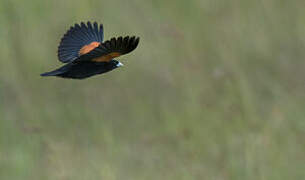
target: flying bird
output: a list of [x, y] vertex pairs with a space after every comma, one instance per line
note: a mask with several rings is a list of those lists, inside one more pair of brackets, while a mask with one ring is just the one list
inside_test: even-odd
[[123, 66], [123, 64], [114, 58], [127, 54], [134, 50], [139, 44], [139, 37], [131, 36], [112, 38], [104, 42], [103, 41], [104, 37], [103, 24], [98, 25], [95, 21], [94, 23], [88, 22], [87, 23], [81, 22], [80, 24], [76, 24], [70, 28], [62, 38], [60, 43], [58, 47], [58, 58], [62, 63], [66, 63], [65, 65], [53, 71], [41, 74], [41, 76], [56, 76], [64, 78], [83, 79], [96, 75], [108, 72], [121, 66]]

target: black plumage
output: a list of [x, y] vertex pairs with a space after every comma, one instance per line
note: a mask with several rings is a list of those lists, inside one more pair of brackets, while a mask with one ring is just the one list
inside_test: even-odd
[[103, 56], [105, 56], [112, 53], [120, 53], [120, 55], [128, 54], [136, 48], [139, 42], [139, 38], [135, 38], [135, 36], [131, 37], [127, 36], [123, 39], [126, 40], [118, 46], [115, 45], [120, 43], [117, 42], [121, 40], [118, 39], [122, 39], [122, 37], [114, 38], [113, 37], [110, 41], [108, 40], [101, 44], [97, 47], [88, 53], [81, 56], [76, 59], [75, 58], [75, 62], [82, 61], [86, 61]]
[[41, 76], [56, 76], [66, 78], [83, 79], [97, 74], [101, 74], [112, 70], [122, 65], [123, 64], [118, 61], [113, 58], [132, 52], [137, 46], [139, 42], [139, 38], [134, 36], [130, 37], [128, 36], [124, 37], [112, 38], [104, 42], [103, 41], [104, 37], [103, 24], [98, 25], [95, 21], [94, 23], [89, 22], [85, 23], [81, 22], [80, 24], [76, 24], [67, 31], [62, 38], [58, 47], [58, 59], [62, 62], [67, 64], [56, 70], [49, 72], [41, 74]]
[[111, 62], [95, 62], [85, 61], [77, 63], [69, 63], [53, 71], [41, 74], [41, 76], [56, 76], [64, 78], [83, 79], [91, 76], [108, 72], [118, 67], [118, 64], [121, 62], [114, 60], [109, 61]]

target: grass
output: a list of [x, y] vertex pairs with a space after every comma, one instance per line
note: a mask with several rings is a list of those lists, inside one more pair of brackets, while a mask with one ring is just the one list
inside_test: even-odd
[[[0, 6], [0, 179], [62, 180], [95, 179], [117, 180], [168, 179], [259, 180], [301, 179], [304, 177], [305, 145], [303, 141], [305, 125], [305, 94], [304, 51], [305, 39], [304, 2], [269, 0], [264, 1], [224, 0], [160, 1], [121, 0], [107, 1], [74, 1], [2, 0]], [[105, 38], [122, 35], [137, 35], [141, 37], [140, 46], [132, 53], [120, 58], [126, 66], [110, 73], [81, 81], [52, 78], [43, 78], [38, 75], [61, 65], [57, 60], [56, 51], [60, 38], [73, 23], [95, 19], [105, 25]]]

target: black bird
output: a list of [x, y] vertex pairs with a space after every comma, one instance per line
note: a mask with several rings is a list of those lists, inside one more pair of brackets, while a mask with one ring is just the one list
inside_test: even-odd
[[139, 37], [132, 36], [132, 37], [127, 36], [125, 37], [112, 38], [104, 42], [103, 41], [104, 37], [103, 26], [102, 24], [98, 25], [95, 21], [93, 24], [90, 22], [85, 23], [81, 22], [80, 24], [75, 24], [73, 28], [72, 25], [70, 28], [62, 38], [59, 46], [58, 47], [58, 59], [62, 62], [67, 64], [53, 71], [41, 74], [41, 76], [56, 76], [64, 78], [82, 79], [90, 77], [99, 74], [105, 73], [110, 71], [123, 65], [122, 63], [114, 59], [115, 58], [125, 54], [129, 53], [135, 49], [138, 45], [139, 41]]

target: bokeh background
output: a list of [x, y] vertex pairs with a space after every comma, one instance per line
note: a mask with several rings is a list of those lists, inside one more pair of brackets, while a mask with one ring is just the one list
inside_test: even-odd
[[[35, 0], [0, 0], [0, 180], [122, 180], [154, 180], [158, 179], [189, 180], [282, 180], [292, 179], [299, 180], [305, 178], [305, 61], [305, 1], [265, 0], [189, 0], [145, 0], [114, 0], [110, 1], [92, 0], [83, 1], [67, 0], [51, 0], [47, 1]], [[136, 35], [142, 37], [139, 46], [132, 54], [118, 58], [126, 65], [109, 73], [84, 80], [71, 80], [56, 78], [42, 78], [38, 74], [61, 66], [56, 54], [58, 44], [61, 37], [72, 24], [88, 20], [103, 23], [105, 30], [105, 39], [122, 35]]]

